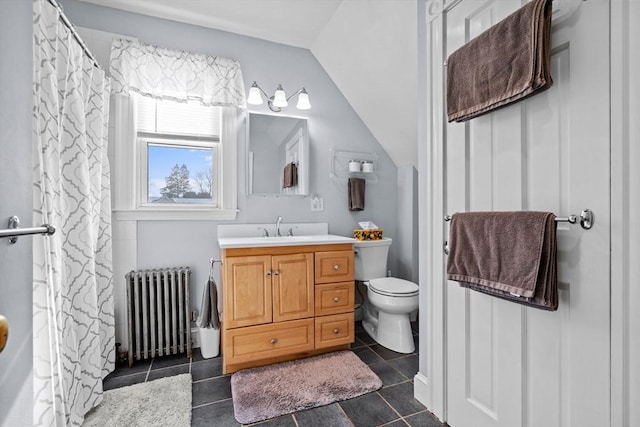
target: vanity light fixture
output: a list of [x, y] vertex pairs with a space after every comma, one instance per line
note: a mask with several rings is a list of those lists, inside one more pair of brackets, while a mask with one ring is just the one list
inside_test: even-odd
[[280, 112], [283, 108], [288, 106], [288, 101], [294, 96], [298, 95], [298, 98], [296, 108], [302, 110], [306, 110], [311, 108], [311, 106], [308, 93], [304, 87], [296, 91], [291, 95], [287, 97], [283, 89], [281, 84], [279, 84], [273, 96], [269, 97], [263, 89], [254, 81], [249, 91], [247, 99], [247, 103], [253, 105], [259, 105], [263, 104], [263, 95], [267, 99], [268, 107], [275, 112]]

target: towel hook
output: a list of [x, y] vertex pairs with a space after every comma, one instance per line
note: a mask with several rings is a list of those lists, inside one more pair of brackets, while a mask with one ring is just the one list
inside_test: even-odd
[[209, 278], [213, 278], [213, 272], [214, 266], [216, 263], [220, 263], [222, 266], [222, 260], [217, 260], [213, 258], [211, 258], [210, 260], [209, 258], [210, 267], [209, 274]]

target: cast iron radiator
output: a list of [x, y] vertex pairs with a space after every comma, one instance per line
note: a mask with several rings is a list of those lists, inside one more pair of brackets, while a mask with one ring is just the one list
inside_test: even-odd
[[189, 267], [179, 267], [162, 269], [138, 271], [131, 271], [126, 276], [128, 324], [128, 357], [129, 367], [133, 366], [135, 360], [142, 360], [154, 357], [185, 353], [188, 358], [192, 356], [189, 292], [189, 280], [191, 272]]

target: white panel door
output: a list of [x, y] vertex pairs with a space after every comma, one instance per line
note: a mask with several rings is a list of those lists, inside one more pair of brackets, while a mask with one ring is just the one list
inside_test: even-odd
[[[447, 422], [454, 427], [535, 427], [608, 426], [610, 422], [609, 384], [610, 270], [609, 248], [610, 172], [609, 115], [609, 7], [606, 1], [590, 0], [585, 2], [574, 2], [575, 7], [568, 16], [553, 21], [551, 63], [554, 85], [548, 90], [525, 101], [464, 123], [447, 124], [445, 130], [445, 208], [448, 213], [468, 211], [533, 210], [550, 211], [561, 217], [589, 208], [596, 214], [595, 226], [587, 232], [578, 225], [558, 224], [558, 258], [559, 310], [552, 312], [529, 308], [462, 288], [454, 281], [446, 286], [447, 330]], [[493, 0], [464, 0], [444, 11], [446, 26], [446, 55], [520, 7], [521, 1]]]

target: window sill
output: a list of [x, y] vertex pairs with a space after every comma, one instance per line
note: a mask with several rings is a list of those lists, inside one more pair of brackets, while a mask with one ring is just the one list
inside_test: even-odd
[[235, 220], [237, 215], [238, 209], [134, 209], [132, 210], [113, 210], [113, 219], [125, 221], [128, 220], [142, 220], [146, 221], [161, 220]]

